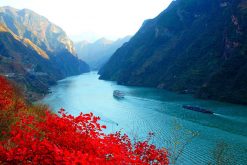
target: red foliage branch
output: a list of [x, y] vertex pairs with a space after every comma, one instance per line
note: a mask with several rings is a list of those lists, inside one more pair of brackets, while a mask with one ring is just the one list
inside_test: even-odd
[[14, 93], [14, 92], [13, 88], [5, 78], [0, 76], [0, 110], [2, 110], [9, 109], [11, 105], [13, 100], [12, 101]]
[[19, 110], [26, 107], [24, 106], [26, 106], [24, 101], [22, 97], [15, 95], [18, 93], [16, 93], [17, 91], [16, 90], [9, 81], [5, 78], [1, 76], [0, 77], [0, 110], [7, 110], [14, 109]]
[[[58, 115], [46, 110], [46, 114], [37, 118], [25, 112], [25, 110], [18, 114], [19, 119], [11, 128], [9, 132], [4, 132], [4, 136], [9, 137], [0, 141], [0, 164], [168, 164], [167, 151], [164, 149], [158, 149], [153, 145], [148, 144], [148, 141], [134, 143], [133, 145], [127, 135], [123, 135], [119, 132], [112, 134], [106, 134], [101, 130], [107, 127], [99, 124], [100, 117], [95, 117], [92, 113], [88, 114], [81, 114], [76, 117], [65, 113], [64, 109], [61, 109]], [[11, 100], [10, 96], [11, 92], [1, 97], [0, 107], [4, 107], [5, 102], [4, 97]], [[4, 84], [5, 89], [12, 90], [8, 84]], [[9, 83], [1, 78], [0, 82]], [[8, 100], [8, 105], [11, 104]]]

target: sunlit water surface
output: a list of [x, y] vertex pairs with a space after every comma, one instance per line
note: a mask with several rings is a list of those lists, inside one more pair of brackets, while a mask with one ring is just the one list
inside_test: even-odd
[[[189, 95], [181, 95], [163, 90], [148, 88], [120, 86], [113, 82], [98, 80], [98, 75], [94, 72], [73, 77], [59, 81], [57, 85], [51, 88], [51, 93], [42, 102], [46, 103], [55, 111], [59, 110], [62, 106], [69, 114], [77, 115], [81, 112], [85, 113], [92, 112], [96, 115], [101, 117], [103, 124], [107, 125], [107, 132], [113, 132], [120, 130], [129, 135], [132, 139], [145, 140], [149, 132], [154, 132], [154, 137], [150, 141], [160, 147], [170, 148], [173, 153], [175, 142], [180, 141], [177, 148], [181, 148], [184, 143], [188, 142], [181, 155], [176, 162], [178, 164], [203, 164], [214, 163], [214, 157], [218, 154], [214, 154], [224, 149], [225, 157], [230, 160], [230, 164], [247, 164], [247, 107], [236, 105], [196, 99]], [[195, 105], [209, 109], [216, 113], [215, 115], [210, 115], [183, 109], [182, 105]], [[123, 100], [115, 99], [112, 94], [114, 90], [119, 90], [124, 92], [126, 96]], [[193, 133], [197, 134], [189, 143], [187, 139], [191, 139]]]

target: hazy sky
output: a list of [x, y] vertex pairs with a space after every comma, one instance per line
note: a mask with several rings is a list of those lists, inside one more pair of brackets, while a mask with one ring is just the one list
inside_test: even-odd
[[169, 5], [172, 0], [0, 0], [0, 6], [10, 6], [14, 7], [18, 9], [27, 8], [32, 10], [46, 17], [51, 21], [59, 26], [66, 31], [66, 32], [72, 39], [77, 40], [92, 40], [96, 38], [105, 37], [111, 39], [115, 39], [129, 35], [133, 35], [140, 27], [145, 19], [153, 18], [165, 9]]

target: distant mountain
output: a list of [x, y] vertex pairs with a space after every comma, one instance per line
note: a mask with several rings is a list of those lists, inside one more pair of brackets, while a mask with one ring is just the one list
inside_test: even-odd
[[73, 43], [66, 35], [62, 29], [51, 23], [45, 18], [27, 9], [19, 10], [9, 7], [0, 7], [0, 73], [9, 77], [19, 83], [24, 85], [27, 89], [31, 89], [33, 91], [42, 93], [47, 92], [48, 87], [57, 80], [69, 76], [83, 73], [89, 71], [89, 66], [84, 62], [78, 59], [77, 55], [76, 55]]
[[27, 38], [31, 40], [31, 41], [42, 49], [51, 52], [60, 52], [66, 50], [70, 53], [75, 55], [75, 50], [72, 42], [61, 28], [53, 24], [47, 19], [28, 9], [26, 9], [18, 10], [11, 7], [1, 7], [0, 10], [0, 22], [4, 24], [6, 26], [14, 33], [18, 36], [22, 38]]
[[99, 70], [109, 59], [114, 52], [125, 43], [128, 42], [131, 37], [129, 36], [126, 37], [122, 38], [115, 41], [108, 40], [104, 38], [102, 38], [93, 43], [90, 43], [86, 41], [79, 42], [75, 44], [76, 52], [77, 50], [79, 58], [88, 63], [93, 70]]
[[192, 93], [201, 98], [212, 99], [237, 103], [247, 104], [247, 5], [247, 0], [177, 0], [172, 2], [168, 8], [155, 18], [144, 22], [142, 27], [132, 39], [126, 44], [116, 51], [109, 61], [100, 71], [100, 79], [115, 80], [120, 84], [157, 87], [185, 93]]

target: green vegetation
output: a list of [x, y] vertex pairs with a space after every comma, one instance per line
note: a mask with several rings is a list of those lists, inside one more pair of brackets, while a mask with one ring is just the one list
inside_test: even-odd
[[157, 87], [179, 92], [193, 93], [198, 97], [208, 99], [212, 99], [236, 103], [247, 104], [247, 71], [247, 23], [246, 21], [247, 17], [246, 0], [228, 0], [224, 1], [196, 0], [178, 0], [173, 2], [167, 9], [154, 19], [146, 21], [136, 35], [116, 52], [105, 66], [99, 72], [101, 79], [114, 80], [121, 84], [129, 85]]

